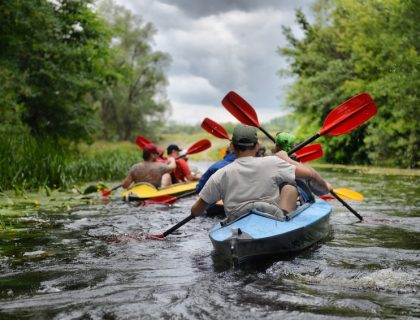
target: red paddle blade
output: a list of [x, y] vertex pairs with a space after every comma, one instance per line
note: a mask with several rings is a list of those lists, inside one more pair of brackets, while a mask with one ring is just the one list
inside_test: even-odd
[[111, 190], [103, 190], [101, 191], [102, 195], [103, 196], [107, 196], [113, 191]]
[[135, 142], [139, 147], [143, 149], [145, 146], [145, 145], [149, 144], [153, 144], [152, 142], [143, 136], [142, 135], [138, 135]]
[[322, 146], [318, 143], [319, 144], [314, 144], [306, 146], [296, 152], [296, 155], [300, 162], [307, 162], [315, 160], [321, 158], [323, 154]]
[[327, 201], [331, 200], [335, 200], [335, 198], [333, 196], [329, 195], [323, 195], [321, 196], [320, 197], [320, 198]]
[[197, 142], [190, 147], [189, 147], [185, 153], [185, 155], [193, 154], [198, 153], [207, 149], [211, 147], [211, 143], [208, 139], [204, 139]]
[[154, 240], [163, 239], [165, 236], [162, 234], [156, 234], [154, 235], [147, 235], [146, 234], [145, 239], [149, 239]]
[[205, 118], [201, 124], [201, 127], [208, 132], [216, 137], [229, 140], [229, 138], [228, 134], [223, 126], [222, 126], [216, 122], [208, 118]]
[[145, 203], [148, 204], [173, 204], [177, 199], [176, 197], [167, 195], [163, 195], [161, 196], [157, 196], [146, 200]]
[[348, 100], [337, 107], [328, 115], [319, 134], [336, 135], [340, 135], [349, 132], [362, 124], [368, 120], [378, 112], [375, 104], [371, 97], [366, 93], [362, 93]]
[[231, 91], [223, 98], [222, 103], [225, 108], [238, 120], [242, 123], [247, 125], [256, 127], [260, 129], [260, 126], [257, 115], [255, 111], [251, 105], [235, 92]]

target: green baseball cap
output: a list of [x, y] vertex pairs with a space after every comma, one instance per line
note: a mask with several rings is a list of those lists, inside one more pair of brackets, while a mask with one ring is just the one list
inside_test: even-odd
[[234, 128], [234, 129], [232, 137], [232, 143], [235, 145], [247, 147], [253, 147], [258, 141], [257, 135], [257, 131], [255, 127], [244, 125], [239, 125]]
[[278, 132], [276, 135], [276, 146], [280, 148], [282, 150], [286, 152], [290, 151], [292, 148], [296, 140], [296, 137], [292, 134], [285, 132]]

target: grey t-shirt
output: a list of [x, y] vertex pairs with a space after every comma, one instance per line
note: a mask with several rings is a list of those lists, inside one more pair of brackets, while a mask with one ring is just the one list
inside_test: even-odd
[[279, 207], [280, 198], [279, 193], [279, 186], [285, 182], [290, 183], [294, 183], [295, 179], [295, 166], [292, 165], [276, 156], [270, 156], [266, 157], [244, 157], [237, 159], [229, 165], [219, 170], [209, 178], [199, 195], [206, 203], [211, 204], [216, 202], [221, 199], [224, 202], [225, 210], [228, 214], [246, 213], [240, 210], [252, 202], [265, 202]]

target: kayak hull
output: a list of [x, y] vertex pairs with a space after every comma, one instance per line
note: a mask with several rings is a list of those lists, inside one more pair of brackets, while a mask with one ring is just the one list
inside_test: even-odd
[[129, 195], [133, 195], [145, 200], [151, 198], [160, 196], [171, 195], [175, 196], [176, 195], [181, 195], [185, 193], [193, 191], [197, 185], [197, 181], [193, 181], [195, 182], [181, 183], [176, 184], [166, 187], [162, 188], [158, 188], [148, 183], [140, 183], [122, 193], [123, 199], [127, 199]]
[[304, 249], [314, 244], [327, 236], [330, 228], [329, 221], [331, 210], [331, 206], [322, 200], [318, 200], [314, 203], [310, 204], [306, 204], [293, 213], [288, 221], [282, 221], [272, 216], [254, 209], [247, 214], [224, 226], [219, 223], [210, 231], [209, 236], [216, 252], [234, 263], [241, 263], [260, 256], [273, 255], [290, 254]]

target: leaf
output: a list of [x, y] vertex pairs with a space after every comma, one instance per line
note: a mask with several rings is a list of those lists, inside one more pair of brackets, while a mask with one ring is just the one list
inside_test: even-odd
[[98, 192], [98, 189], [96, 185], [92, 185], [88, 186], [84, 191], [83, 194], [85, 195]]
[[50, 197], [52, 193], [50, 188], [47, 186], [45, 186], [46, 196], [49, 197]]

